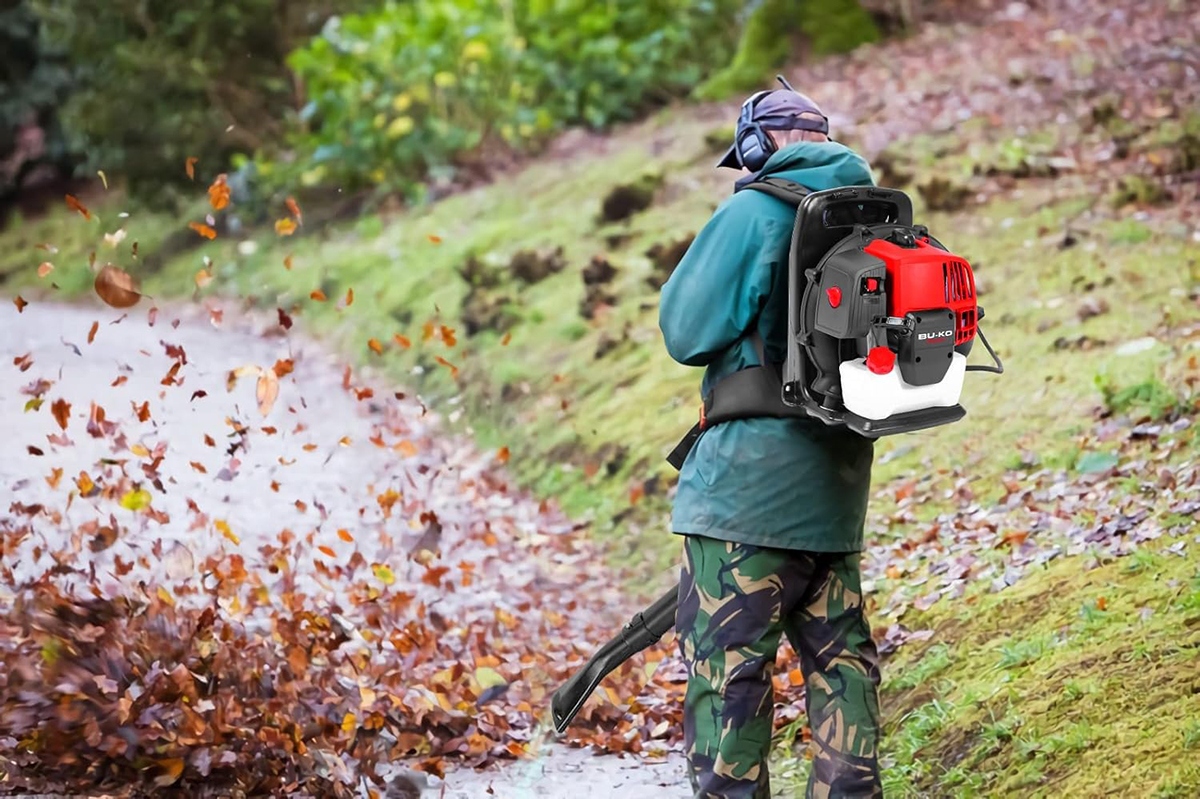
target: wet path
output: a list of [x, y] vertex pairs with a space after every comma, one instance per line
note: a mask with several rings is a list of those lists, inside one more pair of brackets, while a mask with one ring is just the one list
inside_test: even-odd
[[[554, 604], [585, 584], [579, 574], [592, 555], [568, 518], [508, 489], [495, 453], [479, 452], [467, 442], [438, 437], [436, 419], [419, 401], [347, 372], [342, 361], [274, 321], [252, 321], [230, 308], [221, 313], [199, 308], [161, 310], [150, 325], [145, 304], [125, 313], [103, 306], [71, 307], [32, 303], [20, 315], [9, 301], [0, 303], [0, 441], [0, 484], [7, 500], [0, 509], [0, 530], [25, 525], [28, 533], [7, 543], [0, 582], [0, 605], [11, 597], [12, 587], [41, 574], [58, 561], [83, 570], [62, 578], [79, 586], [94, 585], [109, 596], [165, 585], [179, 606], [205, 596], [196, 589], [209, 565], [240, 557], [248, 574], [244, 596], [293, 590], [318, 607], [336, 605], [347, 626], [370, 625], [347, 597], [358, 589], [330, 563], [360, 561], [364, 569], [383, 566], [435, 611], [465, 620], [506, 608], [516, 614], [532, 592]], [[424, 795], [443, 797], [568, 797], [585, 784], [590, 799], [636, 796], [687, 797], [682, 762], [675, 752], [647, 762], [636, 756], [603, 756], [553, 743], [531, 748], [532, 757], [479, 772], [464, 767], [430, 780]], [[631, 611], [615, 591], [586, 587], [595, 597], [594, 623], [613, 631]], [[251, 626], [266, 623], [273, 604], [222, 599], [224, 610]], [[422, 583], [430, 565], [471, 563], [472, 580]], [[258, 368], [282, 373], [275, 402], [260, 407]], [[266, 400], [275, 389], [264, 379]]]

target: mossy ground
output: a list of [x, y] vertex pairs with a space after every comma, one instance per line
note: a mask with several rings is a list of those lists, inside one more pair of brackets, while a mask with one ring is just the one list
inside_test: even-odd
[[[456, 424], [486, 448], [510, 447], [510, 467], [520, 483], [592, 523], [614, 566], [643, 579], [647, 598], [658, 592], [679, 550], [667, 528], [667, 489], [674, 473], [662, 458], [694, 420], [699, 372], [671, 362], [660, 343], [650, 247], [695, 233], [728, 189], [727, 176], [713, 170], [704, 111], [674, 110], [607, 141], [602, 151], [546, 160], [495, 184], [404, 213], [369, 215], [349, 224], [283, 238], [268, 230], [218, 238], [150, 270], [129, 260], [129, 243], [140, 237], [143, 254], [191, 221], [150, 214], [119, 220], [119, 198], [95, 202], [91, 222], [65, 209], [38, 220], [16, 220], [0, 238], [3, 290], [37, 302], [53, 280], [65, 296], [87, 293], [89, 251], [132, 269], [153, 297], [229, 296], [288, 310], [333, 346], [464, 413]], [[889, 796], [1097, 796], [1136, 788], [1136, 795], [1193, 796], [1200, 793], [1200, 748], [1199, 579], [1195, 558], [1159, 553], [1084, 571], [1077, 557], [1030, 575], [1009, 591], [943, 604], [917, 621], [939, 631], [928, 645], [910, 645], [887, 663]], [[970, 464], [973, 490], [982, 506], [1002, 495], [1001, 477], [1031, 451], [1048, 467], [1076, 468], [1103, 397], [1097, 379], [1116, 387], [1160, 385], [1185, 408], [1191, 401], [1184, 345], [1171, 336], [1195, 311], [1192, 291], [1200, 247], [1170, 225], [1121, 213], [1084, 216], [1096, 201], [1085, 180], [1033, 179], [985, 204], [950, 212], [927, 212], [916, 192], [919, 220], [975, 264], [983, 289], [984, 327], [1006, 364], [1004, 377], [972, 376], [962, 397], [969, 419], [948, 428], [880, 442], [877, 488]], [[560, 247], [570, 267], [531, 285], [505, 282], [518, 320], [509, 339], [495, 330], [465, 337], [458, 314], [468, 286], [456, 271], [472, 254], [504, 264], [517, 249]], [[649, 209], [619, 224], [599, 224], [598, 211], [609, 190], [645, 175], [649, 165], [664, 178]], [[946, 142], [910, 142], [907, 167], [918, 182], [949, 170], [960, 180], [988, 153], [959, 151], [958, 162], [926, 156]], [[590, 319], [581, 316], [582, 269], [599, 254], [619, 270], [608, 289], [618, 302]], [[884, 489], [871, 515], [873, 536], [905, 536], [911, 530], [879, 522], [894, 510]], [[421, 336], [427, 320], [458, 328], [456, 346]], [[116, 250], [106, 250], [101, 234], [124, 226], [130, 235]], [[1154, 336], [1157, 343], [1133, 356], [1122, 354], [1119, 344]], [[802, 760], [781, 762], [779, 785], [803, 773]], [[198, 290], [193, 278], [211, 257], [214, 282]], [[35, 269], [45, 259], [57, 265], [50, 277], [37, 279]], [[922, 518], [941, 512], [934, 500], [917, 509]], [[616, 342], [601, 358], [594, 355], [605, 337]], [[372, 337], [385, 345], [382, 357], [367, 347]], [[44, 241], [59, 248], [53, 257], [35, 247]], [[397, 344], [394, 333], [411, 338], [411, 349]], [[337, 307], [352, 287], [354, 304]], [[309, 299], [320, 288], [328, 300]]]
[[1152, 548], [1090, 570], [1081, 569], [1078, 559], [1063, 560], [1000, 594], [975, 595], [910, 620], [936, 633], [928, 643], [904, 648], [888, 663], [883, 705], [888, 718], [885, 792], [894, 797], [967, 796], [1102, 796], [1191, 797], [1200, 792], [1200, 568], [1194, 557]]

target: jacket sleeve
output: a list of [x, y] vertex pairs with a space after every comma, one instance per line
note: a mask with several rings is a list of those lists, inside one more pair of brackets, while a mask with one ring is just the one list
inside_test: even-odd
[[720, 207], [694, 240], [661, 291], [659, 325], [668, 352], [675, 361], [688, 366], [706, 366], [744, 334], [770, 295], [779, 237], [778, 222], [761, 214], [751, 214], [738, 207], [744, 200], [735, 195]]

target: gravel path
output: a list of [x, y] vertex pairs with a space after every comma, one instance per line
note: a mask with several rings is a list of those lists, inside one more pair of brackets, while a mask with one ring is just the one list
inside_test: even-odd
[[[189, 602], [206, 560], [239, 554], [270, 590], [269, 562], [284, 553], [278, 533], [284, 528], [349, 558], [355, 549], [367, 559], [393, 565], [398, 583], [414, 565], [406, 556], [422, 534], [385, 517], [377, 498], [390, 488], [405, 488], [403, 502], [422, 502], [440, 516], [445, 562], [454, 563], [456, 538], [484, 524], [529, 545], [532, 556], [524, 561], [481, 563], [474, 585], [444, 598], [443, 613], [505, 605], [509, 595], [536, 580], [560, 586], [577, 578], [579, 562], [539, 558], [535, 542], [572, 531], [571, 522], [522, 495], [507, 492], [494, 453], [480, 453], [466, 442], [436, 437], [437, 419], [414, 396], [397, 401], [393, 392], [365, 397], [357, 374], [346, 389], [344, 363], [301, 336], [227, 310], [216, 318], [200, 307], [159, 312], [151, 326], [145, 304], [125, 314], [98, 304], [77, 307], [32, 303], [21, 313], [7, 300], [0, 304], [0, 435], [7, 456], [0, 460], [0, 484], [9, 499], [0, 510], [0, 527], [28, 522], [34, 531], [0, 556], [0, 605], [11, 597], [11, 586], [42, 573], [57, 560], [95, 574], [65, 575], [64, 581], [97, 585], [107, 594], [138, 593], [140, 581], [173, 585], [177, 603]], [[590, 799], [633, 796], [688, 797], [682, 760], [676, 752], [652, 761], [633, 756], [598, 756], [552, 742], [527, 759], [480, 772], [463, 768], [429, 780], [423, 795], [435, 797], [566, 797], [586, 783]], [[257, 373], [245, 374], [227, 391], [229, 373], [249, 364], [268, 368], [280, 360], [292, 360], [293, 371], [280, 380], [278, 400], [264, 417], [256, 400]], [[291, 565], [299, 591], [336, 596], [339, 586], [310, 559], [297, 557]], [[149, 490], [159, 520], [120, 508], [115, 500], [140, 486]], [[80, 496], [89, 479], [113, 495]], [[119, 534], [100, 543], [110, 513]], [[114, 425], [95, 437], [87, 430], [89, 416], [94, 423]], [[397, 439], [418, 442], [420, 451], [390, 445]], [[612, 623], [623, 623], [627, 608], [613, 608]], [[61, 399], [71, 407], [57, 416], [51, 408]], [[172, 385], [163, 385], [174, 364], [181, 363]], [[338, 529], [352, 531], [354, 543], [340, 540]], [[388, 432], [388, 447], [371, 442]], [[28, 513], [39, 503], [51, 513]], [[242, 437], [238, 424], [253, 430]], [[104, 411], [101, 423], [92, 403]]]

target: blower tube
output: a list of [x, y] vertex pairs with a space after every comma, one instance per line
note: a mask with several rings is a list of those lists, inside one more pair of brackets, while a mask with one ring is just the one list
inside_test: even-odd
[[585, 666], [558, 689], [552, 696], [551, 706], [555, 730], [561, 735], [605, 676], [635, 654], [654, 644], [668, 631], [674, 627], [678, 602], [678, 584], [646, 609], [634, 615], [617, 636], [601, 647]]

